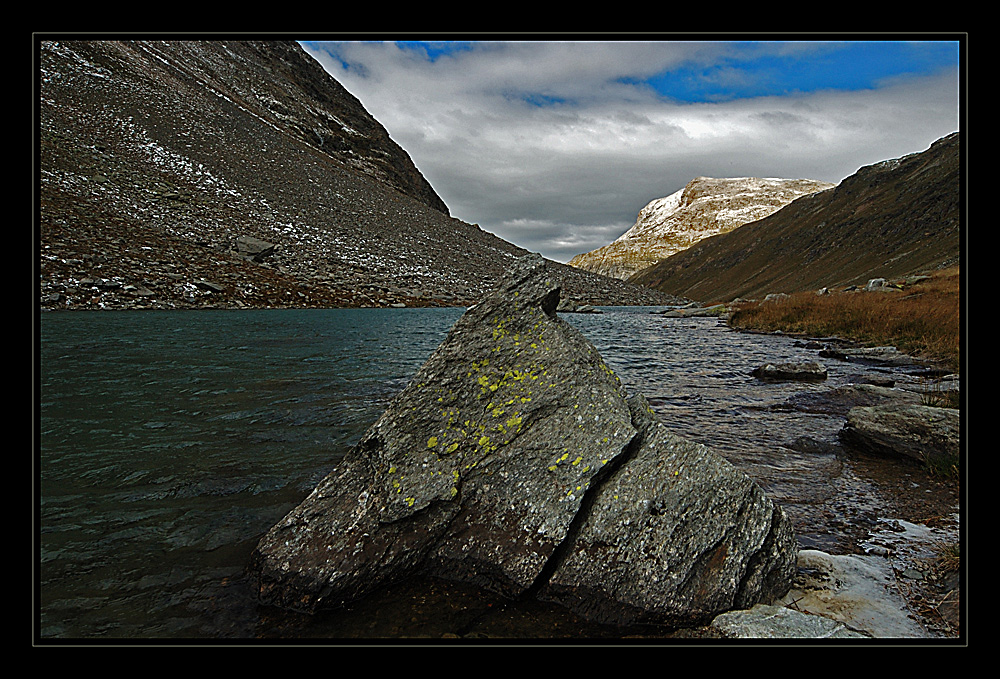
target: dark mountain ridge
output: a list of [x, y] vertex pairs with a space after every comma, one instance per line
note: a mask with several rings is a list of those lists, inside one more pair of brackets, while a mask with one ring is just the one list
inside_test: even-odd
[[[190, 41], [38, 40], [38, 212], [40, 294], [42, 308], [222, 308], [468, 305], [483, 297], [515, 259], [527, 251], [449, 215], [447, 207], [406, 154], [363, 106], [293, 41]], [[560, 266], [565, 297], [588, 304], [654, 304], [672, 300], [662, 293]]]
[[960, 263], [961, 223], [960, 137], [957, 131], [933, 143], [926, 151], [866, 166], [831, 189], [800, 198], [767, 217], [707, 239], [630, 277], [628, 281], [704, 302], [727, 301], [737, 298], [760, 298], [769, 293], [787, 293], [864, 284], [870, 279], [901, 277], [956, 265]]

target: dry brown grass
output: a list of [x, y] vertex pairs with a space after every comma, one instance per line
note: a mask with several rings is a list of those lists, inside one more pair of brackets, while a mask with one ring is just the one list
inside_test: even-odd
[[794, 294], [785, 299], [766, 303], [748, 302], [737, 305], [730, 318], [730, 325], [737, 328], [772, 332], [776, 330], [813, 336], [835, 336], [856, 341], [868, 346], [891, 345], [908, 354], [942, 362], [953, 371], [959, 371], [960, 345], [960, 278], [958, 266], [935, 273], [928, 279], [897, 292], [837, 292], [822, 296], [812, 292]]

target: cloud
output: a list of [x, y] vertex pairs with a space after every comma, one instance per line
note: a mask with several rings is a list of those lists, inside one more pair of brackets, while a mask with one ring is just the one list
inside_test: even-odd
[[[883, 44], [810, 42], [772, 43], [693, 41], [523, 42], [416, 44], [353, 42], [302, 45], [340, 82], [353, 93], [408, 153], [457, 217], [559, 261], [609, 243], [632, 225], [640, 209], [651, 200], [671, 194], [696, 176], [802, 177], [837, 182], [867, 164], [924, 150], [937, 139], [959, 128], [957, 43]], [[885, 54], [885, 65], [879, 69], [878, 54]], [[850, 82], [840, 71], [858, 74]]]

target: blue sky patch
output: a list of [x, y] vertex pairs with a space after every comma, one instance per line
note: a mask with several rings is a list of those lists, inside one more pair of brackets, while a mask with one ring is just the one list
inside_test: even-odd
[[471, 41], [396, 41], [395, 44], [402, 49], [416, 51], [422, 51], [430, 62], [435, 62], [440, 57], [449, 55], [456, 52], [467, 51], [474, 49], [476, 43]]
[[850, 91], [876, 88], [884, 80], [897, 77], [930, 75], [943, 69], [958, 69], [959, 45], [958, 41], [849, 41], [840, 43], [815, 43], [817, 50], [792, 50], [780, 55], [767, 48], [769, 43], [734, 43], [735, 53], [711, 64], [690, 63], [641, 81], [668, 99], [685, 102], [715, 102], [762, 96], [779, 96], [833, 89]]

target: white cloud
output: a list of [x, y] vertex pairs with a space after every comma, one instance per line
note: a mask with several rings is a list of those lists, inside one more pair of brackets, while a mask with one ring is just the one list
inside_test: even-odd
[[[706, 63], [733, 52], [730, 44], [709, 42], [623, 42], [567, 43], [525, 42], [489, 44], [429, 61], [419, 53], [389, 44], [347, 43], [337, 46], [341, 59], [364, 68], [347, 70], [322, 52], [308, 50], [386, 127], [393, 139], [405, 149], [457, 217], [559, 261], [609, 243], [632, 225], [639, 210], [651, 200], [671, 194], [696, 176], [802, 177], [837, 182], [868, 164], [926, 149], [934, 140], [959, 128], [957, 73], [889, 81], [877, 89], [817, 92], [689, 104], [668, 102], [647, 87], [629, 84], [683, 63]], [[785, 51], [822, 49], [818, 44], [798, 43], [760, 47]], [[529, 96], [562, 103], [538, 107], [524, 97]], [[720, 69], [718, 76], [733, 77]]]

